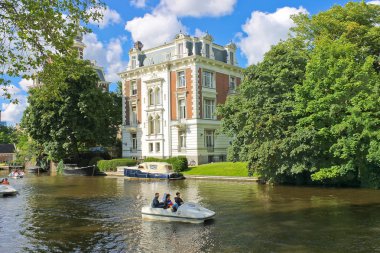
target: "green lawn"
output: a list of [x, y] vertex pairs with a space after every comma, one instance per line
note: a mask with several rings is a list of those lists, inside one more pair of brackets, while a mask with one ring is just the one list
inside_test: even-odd
[[245, 162], [219, 162], [217, 163], [213, 163], [201, 165], [193, 167], [191, 167], [186, 171], [182, 173], [185, 175], [200, 175], [221, 176], [235, 176], [244, 177], [248, 176], [247, 163]]

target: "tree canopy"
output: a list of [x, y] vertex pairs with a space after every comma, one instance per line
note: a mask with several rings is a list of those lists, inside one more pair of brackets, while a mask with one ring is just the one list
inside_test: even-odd
[[120, 120], [118, 116], [119, 109], [115, 107], [115, 99], [107, 92], [103, 92], [97, 85], [98, 77], [90, 62], [77, 59], [71, 56], [61, 57], [56, 56], [52, 60], [52, 62], [46, 65], [43, 71], [38, 75], [43, 85], [31, 89], [28, 99], [29, 105], [26, 109], [22, 121], [22, 125], [36, 142], [44, 145], [45, 153], [49, 155], [53, 160], [57, 161], [68, 156], [77, 157], [80, 150], [99, 145], [108, 145], [114, 143]]
[[245, 74], [245, 79], [236, 96], [230, 97], [225, 105], [219, 109], [219, 113], [223, 118], [223, 131], [233, 137], [233, 144], [230, 149], [230, 158], [234, 156], [249, 162], [249, 166], [267, 179], [282, 182], [351, 185], [360, 184], [364, 186], [380, 187], [380, 102], [379, 98], [380, 84], [379, 66], [380, 44], [380, 6], [370, 4], [350, 2], [344, 6], [335, 6], [329, 10], [310, 17], [304, 14], [293, 17], [296, 25], [293, 29], [293, 37], [273, 47], [265, 56], [263, 62], [248, 68]]
[[[48, 58], [53, 53], [57, 53], [64, 54], [70, 49], [75, 36], [80, 32], [88, 31], [87, 28], [78, 25], [78, 22], [87, 23], [91, 20], [99, 20], [101, 17], [101, 10], [104, 6], [99, 0], [41, 0], [37, 1], [29, 0], [0, 0], [0, 85], [3, 86], [9, 84], [9, 77], [25, 76], [26, 77], [30, 75], [31, 71], [38, 69]], [[9, 99], [10, 94], [6, 94]]]

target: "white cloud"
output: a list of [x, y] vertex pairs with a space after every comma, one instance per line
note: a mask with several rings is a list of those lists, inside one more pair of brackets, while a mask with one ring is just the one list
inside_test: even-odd
[[28, 91], [30, 87], [34, 86], [33, 85], [33, 80], [31, 79], [22, 79], [19, 83], [20, 87], [25, 91]]
[[294, 24], [290, 17], [292, 15], [299, 13], [308, 13], [307, 10], [302, 7], [297, 8], [287, 7], [277, 9], [275, 13], [266, 13], [258, 11], [252, 12], [251, 16], [242, 27], [243, 30], [246, 35], [242, 35], [238, 44], [244, 54], [248, 60], [248, 64], [253, 64], [262, 60], [265, 53], [269, 50], [271, 46], [288, 37], [289, 30]]
[[96, 25], [97, 25], [102, 29], [109, 25], [113, 24], [117, 24], [121, 22], [122, 20], [120, 15], [118, 12], [107, 7], [108, 8], [102, 9], [100, 11], [103, 15], [103, 16], [102, 20], [98, 21], [90, 20], [90, 23]]
[[[5, 121], [9, 124], [13, 125], [20, 122], [21, 119], [24, 111], [27, 106], [27, 99], [26, 95], [22, 94], [22, 90], [16, 86], [15, 85], [11, 85], [7, 87], [7, 91], [10, 95], [11, 93], [12, 100], [16, 100], [19, 102], [17, 103], [10, 102], [8, 103], [2, 103], [1, 106], [1, 121]], [[2, 90], [1, 89], [0, 96], [4, 94], [4, 90]]]
[[206, 36], [206, 32], [204, 32], [201, 30], [197, 28], [196, 27], [194, 36], [200, 38], [204, 36], [205, 34]]
[[367, 2], [367, 4], [371, 4], [380, 5], [380, 1], [378, 0], [374, 0], [376, 1], [371, 1]]
[[126, 23], [125, 29], [131, 33], [133, 41], [141, 41], [144, 45], [145, 48], [150, 48], [164, 43], [172, 40], [175, 35], [181, 30], [185, 32], [187, 29], [178, 19], [175, 15], [168, 14], [164, 14], [160, 12], [155, 12], [152, 14], [147, 13], [142, 17], [137, 17], [131, 20]]
[[130, 1], [131, 5], [132, 5], [139, 8], [144, 8], [146, 5], [147, 0], [132, 0]]
[[97, 65], [104, 67], [106, 81], [115, 82], [120, 79], [117, 73], [121, 72], [127, 65], [127, 63], [122, 61], [123, 50], [122, 43], [127, 39], [124, 37], [111, 39], [107, 45], [105, 45], [99, 41], [96, 34], [92, 33], [84, 35], [83, 41], [86, 45], [86, 49], [84, 51], [84, 58], [90, 60], [95, 60]]
[[179, 16], [190, 16], [194, 17], [211, 16], [216, 17], [230, 14], [233, 10], [237, 0], [191, 0], [193, 1], [185, 0], [161, 0], [159, 5], [157, 9], [161, 12], [165, 12]]

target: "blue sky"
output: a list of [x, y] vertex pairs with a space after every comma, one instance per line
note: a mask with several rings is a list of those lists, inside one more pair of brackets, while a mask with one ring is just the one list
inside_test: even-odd
[[[104, 12], [104, 18], [102, 22], [89, 24], [94, 33], [85, 35], [84, 40], [87, 46], [85, 50], [85, 59], [96, 60], [97, 64], [104, 68], [106, 76], [109, 81], [115, 82], [119, 79], [117, 74], [126, 68], [128, 60], [128, 52], [135, 40], [141, 40], [145, 49], [171, 40], [181, 30], [192, 36], [200, 36], [206, 32], [212, 35], [215, 43], [224, 45], [232, 41], [238, 45], [237, 57], [240, 66], [244, 67], [260, 61], [264, 53], [269, 50], [270, 46], [287, 37], [288, 30], [293, 24], [289, 16], [301, 12], [312, 15], [328, 9], [334, 5], [345, 5], [348, 1], [342, 0], [304, 1], [292, 0], [268, 0], [264, 1], [250, 0], [104, 0], [108, 7]], [[31, 80], [24, 80], [20, 78], [12, 79], [13, 85], [10, 90], [19, 101], [19, 104], [11, 104], [7, 101], [1, 100], [2, 119], [9, 124], [18, 123], [27, 104], [27, 91], [31, 84]], [[370, 3], [380, 4], [379, 0]]]

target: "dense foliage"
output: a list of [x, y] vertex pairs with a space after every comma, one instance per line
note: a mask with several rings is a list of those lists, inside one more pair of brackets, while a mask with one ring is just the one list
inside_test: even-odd
[[238, 94], [230, 99], [218, 112], [223, 118], [223, 131], [235, 139], [229, 151], [229, 159], [237, 159], [248, 161], [251, 171], [256, 171], [266, 179], [286, 183], [311, 183], [335, 185], [358, 185], [374, 187], [380, 187], [380, 72], [380, 6], [370, 4], [349, 2], [346, 6], [336, 6], [329, 10], [310, 17], [303, 15], [294, 17], [296, 25], [292, 38], [273, 47], [265, 56], [263, 62], [248, 68]]
[[174, 171], [177, 172], [181, 172], [187, 170], [188, 170], [188, 161], [186, 157], [182, 156], [177, 156], [179, 157], [173, 157], [165, 159], [156, 158], [152, 157], [148, 157], [144, 159], [144, 162], [166, 162], [172, 165]]
[[[0, 3], [0, 30], [1, 34], [0, 43], [0, 85], [6, 85], [10, 83], [8, 77], [17, 77], [22, 75], [25, 77], [32, 71], [39, 68], [49, 57], [52, 53], [65, 53], [70, 49], [76, 35], [80, 32], [88, 31], [86, 27], [76, 25], [78, 22], [87, 23], [91, 20], [97, 21], [102, 18], [101, 12], [104, 6], [99, 0], [41, 0], [37, 1], [33, 0], [2, 0]], [[10, 94], [6, 93], [7, 97], [10, 98]]]
[[17, 142], [17, 138], [16, 129], [13, 127], [4, 125], [0, 125], [0, 144], [10, 144], [15, 143]]
[[122, 158], [120, 159], [104, 160], [100, 160], [97, 162], [97, 166], [100, 171], [116, 171], [118, 166], [133, 166], [137, 164], [137, 161], [132, 159], [126, 158]]
[[44, 70], [39, 74], [39, 78], [43, 84], [30, 90], [30, 95], [28, 99], [29, 106], [26, 109], [22, 121], [22, 125], [27, 131], [31, 138], [38, 143], [43, 145], [45, 153], [54, 161], [58, 161], [64, 158], [70, 157], [79, 158], [79, 150], [86, 150], [90, 147], [111, 145], [115, 142], [119, 121], [117, 113], [119, 109], [114, 107], [114, 100], [109, 93], [103, 91], [97, 87], [98, 77], [90, 62], [77, 59], [71, 55], [64, 57], [53, 57], [51, 63], [45, 65]]

